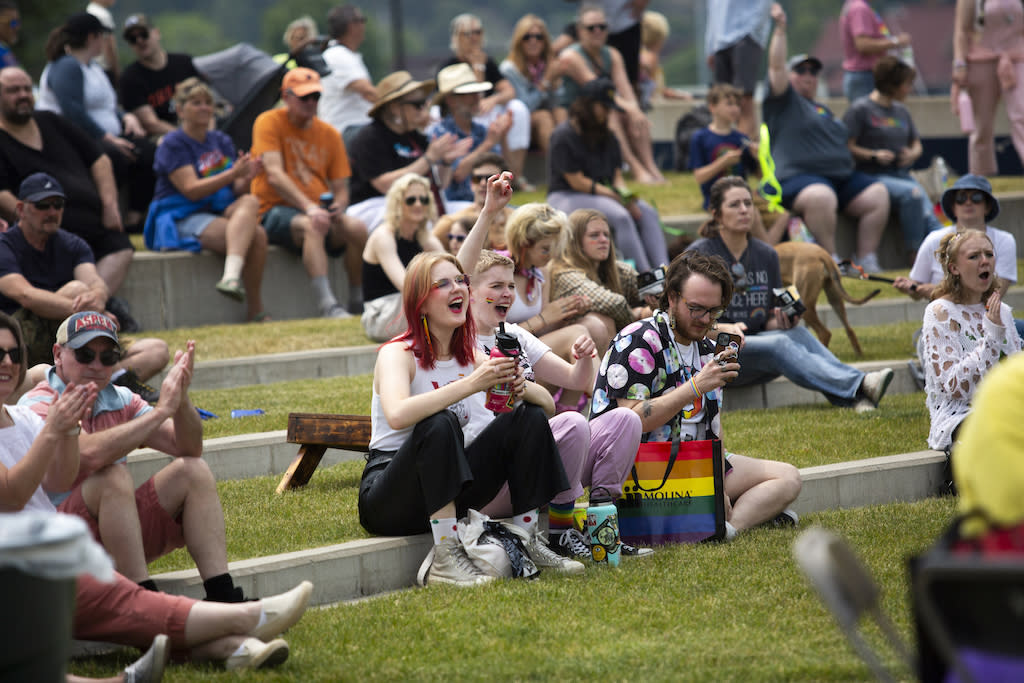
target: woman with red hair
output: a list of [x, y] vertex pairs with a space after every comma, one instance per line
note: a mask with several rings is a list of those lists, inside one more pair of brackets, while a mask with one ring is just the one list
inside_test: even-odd
[[[476, 350], [475, 326], [470, 311], [469, 277], [453, 255], [431, 251], [415, 256], [407, 268], [402, 300], [409, 330], [380, 348], [375, 368], [371, 411], [372, 427], [369, 457], [360, 482], [359, 504], [360, 522], [371, 534], [398, 535], [433, 532], [435, 545], [426, 583], [473, 585], [492, 580], [473, 564], [456, 534], [456, 520], [470, 508], [481, 509], [508, 482], [514, 516], [513, 522], [528, 533], [527, 550], [534, 562], [544, 567], [549, 551], [537, 529], [538, 508], [569, 486], [546, 418], [555, 410], [550, 396], [542, 387], [526, 382], [513, 358], [490, 358]], [[510, 177], [505, 174], [491, 181], [481, 221], [499, 211], [511, 194]], [[501, 383], [512, 383], [514, 408], [495, 417], [485, 405], [484, 392]]]

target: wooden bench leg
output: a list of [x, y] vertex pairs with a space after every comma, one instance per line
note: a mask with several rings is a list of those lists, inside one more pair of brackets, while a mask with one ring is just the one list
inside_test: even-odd
[[301, 445], [297, 457], [289, 467], [283, 476], [276, 490], [277, 495], [288, 489], [297, 488], [307, 484], [326, 451], [327, 446], [309, 445]]

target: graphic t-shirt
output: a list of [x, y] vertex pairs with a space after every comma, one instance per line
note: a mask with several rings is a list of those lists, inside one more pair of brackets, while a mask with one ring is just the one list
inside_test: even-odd
[[235, 148], [229, 136], [221, 131], [208, 131], [204, 141], [198, 141], [179, 129], [166, 135], [163, 142], [157, 149], [154, 165], [157, 178], [153, 199], [159, 199], [179, 193], [168, 176], [177, 169], [187, 166], [192, 166], [198, 178], [204, 178], [212, 176], [229, 169], [235, 156]]
[[701, 190], [704, 198], [703, 209], [708, 209], [710, 188], [715, 181], [727, 175], [746, 177], [745, 162], [753, 162], [746, 146], [749, 142], [749, 138], [739, 131], [734, 129], [724, 136], [714, 132], [709, 128], [704, 128], [695, 132], [690, 141], [689, 158], [689, 166], [690, 170], [701, 168], [713, 162], [725, 153], [737, 149], [744, 149], [744, 153], [740, 160], [730, 168], [701, 184]]

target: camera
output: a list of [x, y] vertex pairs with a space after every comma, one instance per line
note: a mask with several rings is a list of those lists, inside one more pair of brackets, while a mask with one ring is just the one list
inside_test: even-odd
[[663, 292], [666, 273], [665, 267], [661, 266], [650, 271], [639, 273], [637, 277], [637, 283], [640, 296], [645, 297], [649, 295], [658, 296]]
[[789, 317], [791, 321], [806, 311], [806, 307], [801, 301], [799, 293], [793, 284], [785, 288], [773, 288], [773, 292], [777, 306]]

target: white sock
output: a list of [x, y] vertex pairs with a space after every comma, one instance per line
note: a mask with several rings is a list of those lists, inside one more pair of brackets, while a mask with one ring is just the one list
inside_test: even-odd
[[457, 536], [457, 520], [453, 518], [430, 519], [431, 530], [433, 534], [435, 545], [439, 545], [443, 541], [450, 536]]
[[318, 302], [319, 309], [323, 312], [327, 312], [331, 308], [337, 304], [337, 300], [334, 295], [327, 276], [318, 276], [311, 279], [311, 285]]
[[513, 524], [518, 527], [532, 534], [537, 529], [538, 509], [533, 509], [521, 514], [513, 516]]
[[242, 270], [244, 263], [244, 258], [240, 255], [228, 254], [225, 258], [222, 280], [236, 279], [240, 279]]

